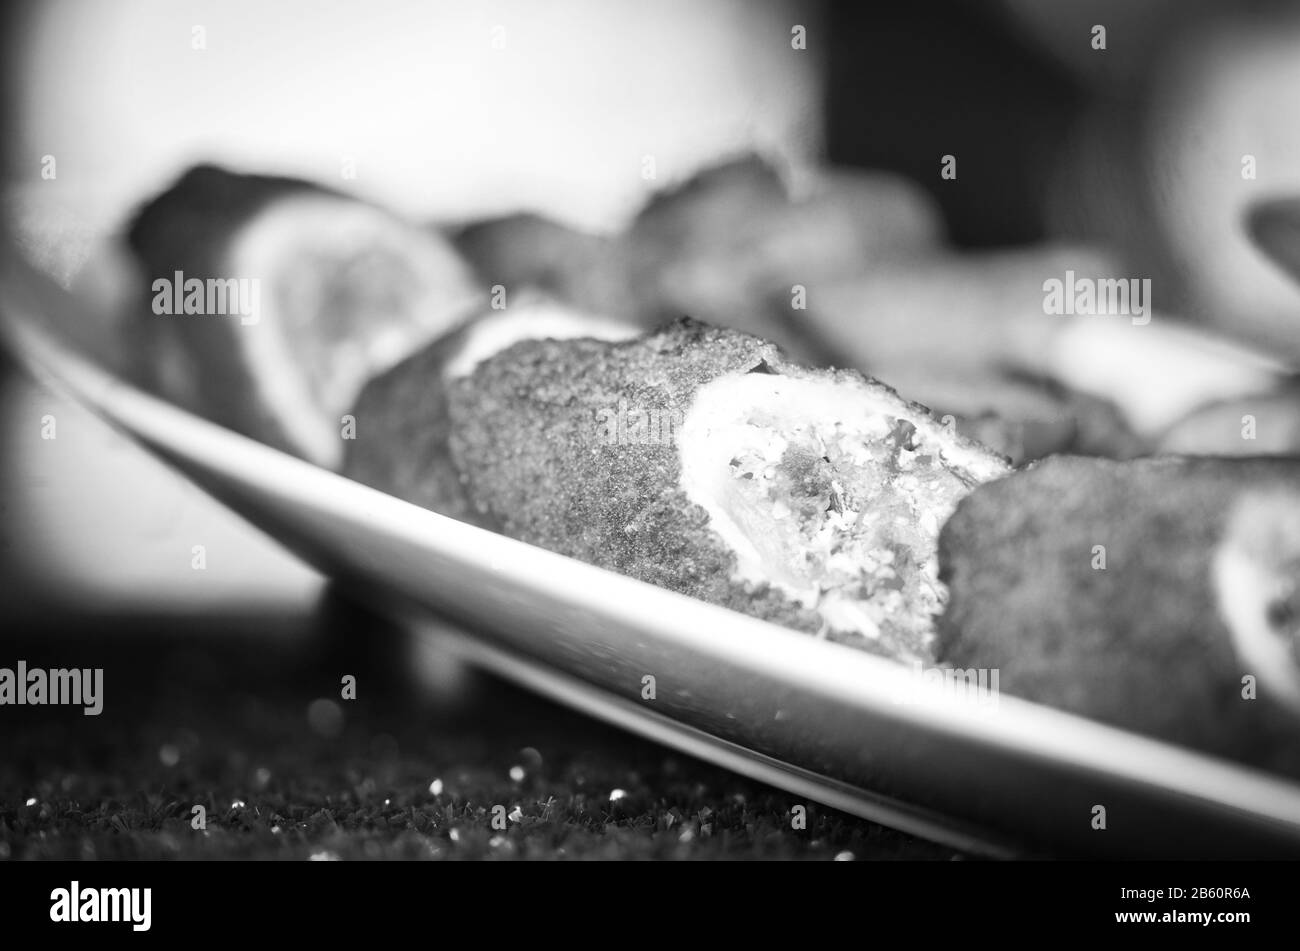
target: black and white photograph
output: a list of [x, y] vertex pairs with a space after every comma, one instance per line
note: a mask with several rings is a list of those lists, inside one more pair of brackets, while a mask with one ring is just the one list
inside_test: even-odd
[[[446, 862], [618, 863], [606, 872], [471, 873], [477, 889], [607, 888], [645, 896], [700, 859], [738, 863], [733, 895], [785, 893], [789, 863], [838, 863], [815, 879], [850, 896], [881, 888], [965, 891], [1001, 880], [1056, 892], [1055, 929], [1238, 936], [1285, 917], [1260, 883], [1300, 856], [1300, 4], [1275, 0], [105, 0], [12, 0], [0, 17], [0, 863], [37, 889], [3, 913], [43, 928], [167, 933], [192, 910], [166, 888], [190, 876], [224, 892], [246, 875], [272, 889], [345, 888], [357, 896], [462, 880]], [[363, 875], [307, 869], [316, 861], [371, 868]]]

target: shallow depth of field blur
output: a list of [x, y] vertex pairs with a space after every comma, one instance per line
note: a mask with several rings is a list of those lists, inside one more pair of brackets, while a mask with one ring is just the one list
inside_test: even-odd
[[[1269, 381], [1292, 373], [1300, 358], [1300, 280], [1253, 243], [1245, 219], [1255, 202], [1300, 195], [1300, 12], [1287, 4], [1222, 0], [927, 0], [888, 2], [514, 0], [318, 2], [311, 0], [17, 0], [3, 12], [4, 127], [0, 167], [4, 219], [29, 257], [68, 289], [108, 293], [120, 276], [114, 243], [130, 212], [195, 162], [301, 177], [372, 200], [414, 220], [455, 224], [526, 210], [596, 234], [618, 233], [653, 194], [718, 161], [757, 152], [797, 185], [829, 166], [884, 171], [907, 179], [937, 208], [944, 234], [935, 265], [981, 271], [987, 255], [1035, 255], [1055, 247], [1096, 249], [1122, 276], [1151, 279], [1161, 326], [1193, 327], [1270, 364]], [[0, 621], [28, 640], [36, 632], [136, 629], [210, 638], [226, 618], [244, 636], [274, 639], [278, 659], [317, 652], [324, 580], [102, 423], [0, 360]], [[454, 698], [471, 679], [452, 664], [424, 660], [422, 689]], [[827, 822], [819, 854], [871, 836]], [[665, 767], [654, 752], [636, 747], [645, 790]], [[565, 788], [580, 785], [586, 764], [562, 753]], [[259, 707], [240, 715], [251, 736], [270, 719]], [[728, 797], [764, 795], [709, 774]], [[191, 570], [191, 545], [206, 546], [207, 570]], [[57, 417], [59, 439], [41, 440], [41, 419]], [[903, 386], [926, 368], [901, 365], [894, 385]], [[495, 769], [496, 755], [473, 751], [474, 768]], [[1146, 419], [1175, 422], [1154, 397]], [[941, 175], [947, 156], [956, 157], [956, 177]], [[1116, 389], [1144, 384], [1119, 372]]]

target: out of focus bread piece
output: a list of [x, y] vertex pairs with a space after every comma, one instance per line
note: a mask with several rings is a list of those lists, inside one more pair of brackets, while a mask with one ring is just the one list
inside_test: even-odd
[[656, 191], [622, 235], [592, 235], [535, 214], [521, 213], [474, 223], [457, 230], [455, 240], [484, 283], [502, 286], [508, 294], [532, 288], [586, 311], [611, 315], [648, 328], [684, 315], [764, 336], [806, 362], [846, 364], [846, 354], [823, 341], [815, 324], [769, 303], [777, 299], [788, 307], [810, 287], [935, 252], [945, 233], [936, 207], [917, 186], [890, 174], [820, 168], [804, 175], [794, 190], [773, 164], [749, 154], [704, 169], [682, 182]]
[[940, 622], [938, 659], [957, 668], [997, 668], [1004, 692], [1235, 759], [1300, 775], [1300, 460], [1159, 458], [1126, 462], [1058, 456], [974, 489], [959, 505], [940, 536], [941, 577], [949, 590], [949, 605]]
[[1286, 388], [1253, 396], [1216, 402], [1195, 411], [1178, 422], [1162, 435], [1158, 447], [1162, 453], [1227, 456], [1283, 455], [1300, 456], [1300, 387], [1294, 384]]
[[588, 233], [535, 213], [522, 212], [474, 222], [454, 230], [451, 237], [456, 247], [472, 265], [482, 284], [493, 290], [499, 287], [504, 291], [506, 307], [512, 306], [514, 298], [533, 292], [580, 309], [596, 313], [634, 315], [625, 277], [619, 264], [616, 238]]
[[213, 166], [197, 166], [136, 213], [127, 237], [139, 264], [143, 283], [129, 333], [136, 378], [176, 403], [220, 423], [325, 466], [335, 467], [343, 457], [342, 419], [366, 380], [447, 330], [485, 299], [468, 266], [445, 240], [368, 203], [294, 179], [233, 173]]
[[809, 173], [795, 196], [772, 168], [752, 156], [705, 171], [680, 186], [658, 193], [632, 223], [619, 246], [631, 298], [639, 309], [649, 308], [647, 323], [683, 314], [764, 336], [806, 361], [844, 363], [845, 351], [826, 346], [817, 326], [767, 303], [775, 297], [797, 306], [809, 287], [934, 252], [945, 236], [938, 209], [918, 186], [891, 174], [825, 169]]

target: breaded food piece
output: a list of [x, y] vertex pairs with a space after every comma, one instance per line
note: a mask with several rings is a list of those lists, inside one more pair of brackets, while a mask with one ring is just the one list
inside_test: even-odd
[[[648, 335], [619, 344], [589, 339], [520, 341], [483, 360], [447, 387], [446, 412], [449, 452], [418, 450], [418, 464], [397, 444], [383, 462], [349, 463], [348, 473], [364, 467], [369, 483], [426, 504], [444, 492], [408, 481], [427, 461], [425, 484], [448, 485], [450, 478], [432, 468], [451, 459], [475, 521], [529, 543], [708, 601], [906, 661], [929, 659], [933, 617], [945, 602], [934, 555], [939, 527], [970, 486], [1008, 471], [1004, 460], [941, 425], [921, 406], [904, 401], [887, 387], [853, 372], [805, 369], [759, 338], [682, 319]], [[398, 376], [429, 377], [429, 368], [419, 356], [393, 371], [382, 391], [368, 390], [358, 411], [359, 426], [384, 413], [423, 424], [429, 400], [409, 403]]]
[[601, 340], [622, 340], [637, 335], [635, 327], [613, 320], [597, 318], [547, 298], [527, 295], [503, 311], [484, 311], [403, 362], [367, 383], [352, 412], [358, 423], [354, 440], [347, 441], [344, 473], [351, 478], [443, 514], [493, 530], [501, 528], [490, 512], [471, 506], [458, 464], [451, 454], [452, 418], [448, 392], [453, 383], [470, 375], [481, 362], [518, 340], [543, 338], [561, 340], [583, 337]]
[[448, 330], [485, 301], [469, 267], [445, 240], [367, 203], [295, 179], [234, 173], [209, 165], [195, 167], [141, 209], [129, 226], [128, 239], [143, 276], [139, 304], [128, 327], [136, 380], [179, 405], [253, 437], [333, 469], [342, 460], [341, 415], [351, 406], [364, 381]]
[[[1124, 462], [1056, 456], [976, 489], [961, 502], [940, 536], [941, 576], [951, 595], [941, 623], [937, 659], [952, 667], [998, 669], [1003, 692], [1221, 755], [1295, 772], [1300, 766], [1297, 714], [1300, 706], [1300, 460], [1158, 458]], [[1256, 677], [1257, 700], [1243, 699], [1243, 676]]]

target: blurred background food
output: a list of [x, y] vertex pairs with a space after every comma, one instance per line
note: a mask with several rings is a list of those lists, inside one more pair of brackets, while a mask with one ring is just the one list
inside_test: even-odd
[[1293, 383], [1267, 393], [1209, 403], [1182, 418], [1160, 437], [1157, 448], [1162, 453], [1234, 456], [1262, 454], [1267, 455], [1296, 455], [1300, 450], [1300, 389]]
[[[368, 379], [453, 327], [481, 302], [469, 268], [444, 238], [377, 207], [292, 178], [232, 174], [212, 165], [193, 167], [132, 218], [127, 237], [141, 278], [138, 292], [122, 303], [127, 314], [122, 343], [126, 375], [183, 407], [265, 442], [333, 469], [342, 461], [340, 422]], [[195, 319], [191, 306], [203, 311], [219, 307], [213, 319]]]

